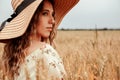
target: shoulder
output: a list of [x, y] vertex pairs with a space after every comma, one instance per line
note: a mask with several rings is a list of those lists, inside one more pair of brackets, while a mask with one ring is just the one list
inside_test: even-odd
[[51, 45], [46, 43], [46, 49], [51, 51], [52, 52], [57, 53], [56, 49], [52, 46]]
[[57, 52], [50, 44], [43, 42], [39, 42], [41, 43], [36, 43], [30, 46], [27, 50], [27, 55], [26, 56], [30, 55], [34, 53], [40, 53], [38, 52], [45, 53], [52, 53], [57, 54]]
[[49, 44], [47, 43], [45, 44], [46, 48], [53, 50], [56, 50], [53, 48], [54, 47]]
[[35, 44], [30, 47], [26, 56], [27, 58], [31, 58], [31, 56], [36, 56], [34, 57], [41, 58], [46, 57], [49, 58], [47, 57], [52, 58], [50, 57], [54, 58], [52, 57], [56, 58], [60, 58], [59, 54], [58, 53], [50, 44], [46, 43], [37, 43], [39, 44]]

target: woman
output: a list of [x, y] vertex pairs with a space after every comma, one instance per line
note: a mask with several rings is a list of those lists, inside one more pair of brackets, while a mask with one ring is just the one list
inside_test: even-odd
[[[19, 0], [12, 0], [12, 5], [15, 12], [12, 16], [12, 18], [10, 18], [3, 22], [0, 29], [1, 29], [0, 38], [1, 42], [5, 40], [6, 44], [4, 48], [3, 59], [3, 64], [4, 70], [3, 68], [4, 74], [4, 79], [6, 79], [6, 77], [10, 80], [27, 80], [25, 79], [35, 80], [44, 79], [45, 76], [47, 80], [48, 78], [52, 80], [55, 79], [59, 80], [63, 80], [63, 79], [66, 74], [63, 63], [61, 59], [58, 54], [53, 47], [49, 45], [49, 42], [52, 46], [53, 44], [53, 40], [55, 36], [56, 32], [56, 29], [63, 17], [78, 1], [79, 0], [72, 0], [68, 5], [68, 1], [70, 0], [65, 1], [59, 0], [33, 0], [23, 0], [25, 1]], [[10, 22], [9, 24], [5, 25], [6, 22]], [[56, 23], [55, 21], [56, 19]]]

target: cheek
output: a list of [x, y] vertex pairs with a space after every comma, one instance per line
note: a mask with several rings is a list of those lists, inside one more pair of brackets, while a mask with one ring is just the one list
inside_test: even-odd
[[38, 27], [36, 29], [37, 33], [40, 33], [44, 31], [44, 27], [40, 24], [36, 26]]
[[40, 17], [38, 23], [37, 27], [39, 28], [37, 29], [44, 28], [45, 28], [45, 27], [47, 23], [45, 22], [47, 22], [44, 18]]
[[37, 26], [37, 30], [39, 33], [45, 31], [48, 24], [47, 21], [48, 23], [47, 18], [43, 17], [40, 16], [38, 22]]
[[44, 29], [45, 27], [44, 23], [45, 25], [44, 21], [39, 20], [37, 27], [37, 30], [40, 31]]
[[48, 38], [50, 34], [50, 32], [46, 30], [47, 29], [43, 26], [45, 25], [39, 24], [36, 29], [37, 33], [37, 35], [41, 36], [42, 37]]
[[49, 37], [50, 33], [51, 32], [46, 29], [47, 23], [46, 19], [42, 18], [39, 19], [41, 20], [39, 20], [36, 28], [37, 34], [38, 35], [46, 38]]

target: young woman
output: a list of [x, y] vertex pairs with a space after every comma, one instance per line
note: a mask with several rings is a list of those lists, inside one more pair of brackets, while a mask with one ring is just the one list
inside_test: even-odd
[[[0, 28], [1, 29], [0, 38], [1, 42], [6, 42], [6, 44], [4, 48], [3, 59], [3, 64], [4, 70], [3, 68], [4, 75], [4, 79], [15, 80], [27, 80], [25, 79], [36, 80], [43, 79], [45, 78], [51, 80], [55, 79], [59, 80], [63, 80], [65, 75], [66, 75], [66, 71], [65, 71], [63, 63], [61, 59], [56, 51], [52, 46], [53, 44], [53, 40], [56, 34], [56, 29], [58, 25], [63, 17], [78, 1], [79, 0], [71, 0], [70, 4], [68, 1], [70, 0], [64, 1], [66, 0], [23, 0], [12, 0], [12, 5], [15, 12], [12, 16], [12, 18], [10, 18], [3, 22]], [[5, 25], [6, 22], [11, 22], [7, 25]]]

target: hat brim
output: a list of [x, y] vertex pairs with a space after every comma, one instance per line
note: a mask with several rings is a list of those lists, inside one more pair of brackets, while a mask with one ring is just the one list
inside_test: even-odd
[[58, 27], [62, 20], [65, 15], [79, 2], [79, 0], [54, 0], [56, 1], [55, 4], [55, 13], [56, 17], [55, 15], [56, 26]]
[[[32, 17], [34, 14], [37, 8], [42, 1], [43, 0], [36, 0], [27, 7], [18, 15], [9, 23], [6, 25], [2, 31], [0, 31], [0, 40], [3, 40], [15, 38], [20, 36], [24, 34], [32, 18]], [[54, 4], [55, 10], [55, 17], [56, 27], [58, 27], [58, 26], [62, 20], [64, 16], [68, 13], [68, 10], [69, 12], [71, 8], [77, 3], [78, 3], [79, 0], [55, 0], [55, 6]]]
[[27, 7], [18, 15], [9, 23], [8, 23], [0, 33], [0, 39], [9, 39], [21, 36], [26, 30], [32, 17], [33, 16], [35, 11], [41, 2], [43, 0], [37, 0], [32, 3]]

